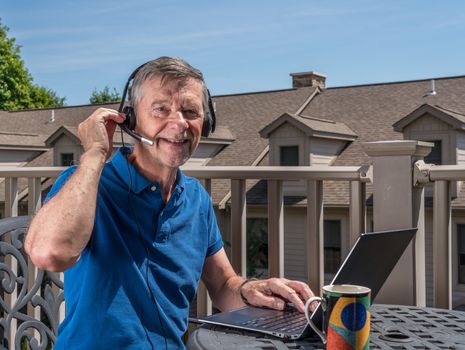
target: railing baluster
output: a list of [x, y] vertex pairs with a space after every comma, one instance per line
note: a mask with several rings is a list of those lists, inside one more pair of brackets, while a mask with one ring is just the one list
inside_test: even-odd
[[320, 291], [324, 283], [324, 251], [323, 246], [324, 242], [323, 227], [323, 181], [317, 180], [307, 181], [307, 237], [307, 265], [308, 283], [314, 293], [318, 294]]
[[33, 215], [40, 209], [41, 205], [41, 178], [39, 177], [35, 177], [33, 178], [29, 178], [28, 181], [28, 215]]
[[204, 186], [205, 190], [210, 194], [211, 197], [212, 187], [212, 180], [209, 178], [205, 179], [204, 180]]
[[211, 298], [210, 298], [206, 287], [202, 280], [200, 282], [197, 291], [197, 315], [198, 317], [210, 315], [212, 314], [212, 303]]
[[449, 181], [436, 180], [434, 186], [434, 195], [433, 204], [434, 208], [433, 219], [433, 293], [434, 307], [452, 309], [452, 285], [451, 252], [451, 210], [449, 188]]
[[[14, 217], [18, 215], [18, 179], [14, 177], [6, 177], [5, 180], [5, 217]], [[12, 319], [10, 323], [9, 335], [10, 345], [10, 349], [13, 349], [14, 345], [14, 341], [17, 329], [17, 319]], [[12, 309], [15, 304], [17, 300], [17, 285], [11, 294], [5, 293], [5, 297], [4, 299], [9, 308]], [[7, 255], [5, 259], [6, 264], [11, 267], [12, 272], [17, 276], [18, 274], [18, 262], [11, 255]]]
[[[66, 306], [64, 302], [62, 304], [61, 302], [58, 312], [58, 323], [60, 323], [64, 320], [65, 316]], [[57, 295], [63, 290], [57, 286], [57, 285], [53, 283], [51, 288], [54, 295]], [[55, 273], [55, 274], [60, 281], [64, 281], [64, 273], [62, 272], [58, 272], [60, 273]]]
[[[28, 215], [33, 215], [40, 209], [41, 205], [41, 178], [28, 178]], [[38, 269], [32, 262], [28, 256], [28, 277], [29, 281], [27, 285], [32, 286], [37, 276]], [[27, 314], [32, 317], [36, 319], [40, 319], [40, 309], [32, 306], [32, 304], [28, 303], [27, 308]], [[40, 340], [38, 331], [34, 330], [34, 337], [39, 340]], [[38, 290], [36, 294], [40, 295], [40, 290]]]
[[18, 215], [18, 185], [17, 187], [18, 179], [15, 177], [6, 177], [5, 180], [5, 217], [14, 217]]
[[246, 184], [245, 180], [232, 179], [231, 182], [231, 262], [235, 271], [245, 277], [247, 272], [246, 267]]
[[360, 234], [366, 231], [366, 184], [359, 181], [350, 181], [350, 198], [349, 215], [350, 229], [348, 237], [349, 245], [347, 246], [352, 247], [360, 235]]
[[[203, 281], [200, 281], [197, 291], [197, 316], [199, 317], [213, 314], [212, 313], [212, 302], [207, 289]], [[212, 183], [211, 179], [207, 178], [208, 179], [204, 179], [204, 187], [211, 197]]]
[[[41, 177], [32, 177], [28, 179], [28, 215], [33, 215], [40, 209], [41, 205]], [[36, 280], [38, 271], [37, 267], [33, 264], [29, 257], [27, 257], [28, 261], [28, 286], [32, 286]], [[33, 307], [31, 303], [28, 303], [27, 308], [27, 314], [32, 317], [36, 319], [40, 319], [40, 308]], [[34, 329], [34, 337], [40, 341], [40, 336], [38, 331]], [[37, 292], [38, 295], [40, 295], [40, 288]]]
[[283, 191], [283, 182], [279, 180], [268, 180], [268, 261], [269, 277], [284, 277], [284, 214]]

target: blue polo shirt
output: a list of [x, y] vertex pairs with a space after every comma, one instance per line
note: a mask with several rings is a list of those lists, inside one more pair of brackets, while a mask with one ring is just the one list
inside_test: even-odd
[[[169, 349], [184, 348], [181, 338], [187, 327], [189, 306], [195, 295], [205, 258], [219, 251], [223, 245], [209, 196], [198, 181], [178, 171], [176, 185], [168, 202], [164, 205], [159, 184], [149, 181], [137, 172], [126, 160], [125, 154], [131, 150], [121, 147], [104, 167], [98, 189], [95, 223], [90, 241], [76, 264], [65, 272], [64, 277], [66, 308], [66, 317], [59, 328], [59, 334], [54, 349], [165, 349], [165, 338]], [[57, 193], [77, 167], [70, 167], [59, 176], [47, 199]]]

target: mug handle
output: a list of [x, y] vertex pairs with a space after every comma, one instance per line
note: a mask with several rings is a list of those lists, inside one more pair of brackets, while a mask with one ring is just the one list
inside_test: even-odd
[[317, 296], [315, 296], [308, 299], [305, 305], [305, 316], [306, 318], [308, 323], [311, 327], [317, 334], [322, 340], [323, 344], [326, 344], [327, 340], [325, 334], [321, 331], [318, 328], [313, 322], [311, 319], [309, 312], [309, 307], [313, 301], [319, 301], [323, 309], [323, 313], [326, 309], [326, 302], [324, 298]]

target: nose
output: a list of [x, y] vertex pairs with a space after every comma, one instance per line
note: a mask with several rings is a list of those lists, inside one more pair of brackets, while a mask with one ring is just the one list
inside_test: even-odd
[[173, 127], [175, 127], [180, 131], [184, 131], [189, 128], [189, 125], [182, 112], [180, 111], [175, 111], [170, 114], [168, 123], [169, 122]]

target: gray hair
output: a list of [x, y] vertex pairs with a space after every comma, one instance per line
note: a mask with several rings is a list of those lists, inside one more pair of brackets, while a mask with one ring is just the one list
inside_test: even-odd
[[207, 118], [208, 108], [208, 91], [201, 72], [182, 59], [177, 57], [163, 56], [146, 63], [140, 67], [135, 75], [132, 85], [128, 93], [128, 101], [135, 110], [142, 97], [142, 87], [145, 82], [146, 81], [156, 76], [161, 76], [161, 84], [168, 80], [178, 80], [182, 85], [190, 78], [197, 80], [201, 83], [203, 90], [203, 103], [204, 117]]

